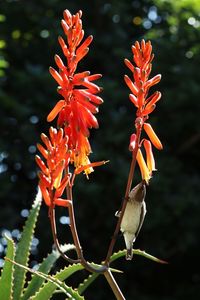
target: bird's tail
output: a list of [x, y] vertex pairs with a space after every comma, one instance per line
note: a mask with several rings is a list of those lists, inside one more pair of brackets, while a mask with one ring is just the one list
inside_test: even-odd
[[132, 247], [128, 249], [127, 248], [126, 256], [126, 260], [132, 260], [133, 255], [133, 251]]

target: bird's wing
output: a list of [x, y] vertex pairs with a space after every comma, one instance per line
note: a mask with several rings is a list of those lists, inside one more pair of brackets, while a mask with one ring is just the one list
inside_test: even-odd
[[146, 213], [146, 205], [144, 200], [143, 202], [141, 212], [139, 225], [137, 231], [135, 235], [135, 237], [136, 239], [138, 235], [143, 224]]

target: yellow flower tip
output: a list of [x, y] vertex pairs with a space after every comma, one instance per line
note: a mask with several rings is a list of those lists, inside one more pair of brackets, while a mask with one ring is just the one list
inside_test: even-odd
[[148, 184], [150, 179], [151, 179], [151, 173], [147, 166], [146, 162], [145, 161], [142, 153], [140, 149], [139, 148], [137, 155], [137, 160], [140, 170], [143, 181], [144, 179], [147, 185]]
[[154, 156], [153, 155], [151, 143], [150, 141], [145, 139], [144, 142], [143, 142], [146, 153], [147, 165], [148, 168], [151, 174], [154, 171], [156, 171], [155, 164]]

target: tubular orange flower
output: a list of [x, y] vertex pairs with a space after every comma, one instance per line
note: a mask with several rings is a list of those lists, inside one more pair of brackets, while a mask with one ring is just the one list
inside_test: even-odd
[[151, 177], [151, 173], [147, 166], [142, 153], [140, 149], [139, 149], [137, 153], [137, 161], [139, 165], [141, 173], [142, 179], [146, 181], [146, 183], [148, 183]]
[[[62, 27], [67, 40], [66, 41], [61, 37], [58, 38], [59, 43], [65, 57], [65, 62], [57, 55], [55, 55], [55, 62], [59, 70], [57, 71], [51, 67], [49, 71], [58, 84], [58, 92], [63, 98], [59, 100], [47, 117], [47, 121], [51, 123], [58, 115], [57, 126], [64, 128], [64, 132], [68, 137], [68, 147], [71, 152], [70, 161], [75, 164], [75, 168], [86, 165], [90, 163], [88, 157], [91, 152], [91, 148], [88, 140], [89, 134], [89, 129], [94, 128], [98, 128], [98, 122], [94, 114], [98, 112], [98, 106], [104, 101], [97, 95], [102, 89], [93, 82], [101, 77], [101, 74], [90, 75], [90, 71], [86, 71], [79, 73], [75, 73], [79, 61], [88, 53], [89, 49], [88, 47], [92, 41], [93, 37], [91, 36], [87, 37], [83, 43], [84, 31], [82, 30], [81, 11], [73, 15], [66, 9], [63, 14], [64, 18], [61, 22]], [[90, 168], [85, 172], [88, 173], [93, 170]]]
[[[132, 79], [125, 75], [124, 79], [127, 85], [131, 91], [129, 98], [136, 108], [137, 108], [135, 126], [137, 129], [138, 125], [138, 121], [139, 119], [140, 133], [141, 133], [143, 126], [150, 140], [151, 141], [144, 141], [144, 145], [146, 153], [147, 159], [147, 165], [144, 160], [141, 150], [138, 150], [137, 160], [140, 168], [143, 179], [148, 183], [151, 174], [154, 169], [155, 171], [155, 163], [151, 147], [151, 142], [157, 149], [162, 150], [162, 145], [159, 139], [152, 128], [150, 124], [144, 122], [148, 119], [150, 113], [153, 112], [156, 107], [156, 103], [160, 100], [162, 94], [158, 91], [154, 92], [151, 96], [148, 97], [149, 89], [156, 84], [161, 80], [161, 75], [159, 74], [150, 79], [149, 78], [151, 72], [152, 66], [152, 61], [154, 56], [152, 53], [152, 47], [150, 41], [146, 42], [143, 39], [140, 44], [137, 40], [132, 47], [133, 59], [134, 65], [127, 59], [124, 60], [125, 64], [130, 70], [133, 74]], [[130, 151], [134, 151], [134, 149], [137, 149], [134, 143], [133, 138], [136, 140], [136, 134], [135, 137], [132, 133], [129, 149]]]
[[68, 166], [70, 158], [70, 154], [68, 150], [67, 141], [68, 143], [68, 137], [63, 135], [63, 129], [61, 128], [57, 131], [55, 128], [51, 127], [49, 131], [49, 137], [42, 133], [41, 138], [45, 145], [46, 149], [40, 144], [37, 145], [38, 149], [45, 159], [46, 163], [44, 163], [40, 156], [36, 155], [36, 162], [41, 170], [38, 175], [39, 177], [39, 186], [41, 190], [44, 200], [47, 206], [53, 206], [58, 205], [63, 206], [67, 206], [68, 200], [60, 199], [63, 193], [65, 188], [68, 184], [70, 179], [69, 173], [64, 176], [64, 169]]
[[156, 171], [155, 164], [155, 162], [152, 150], [151, 142], [145, 139], [143, 142], [146, 153], [147, 165], [148, 168], [151, 174], [152, 174], [152, 171]]
[[146, 123], [144, 123], [144, 129], [150, 139], [152, 143], [158, 150], [162, 150], [163, 148], [163, 147], [159, 139], [153, 129], [150, 124]]

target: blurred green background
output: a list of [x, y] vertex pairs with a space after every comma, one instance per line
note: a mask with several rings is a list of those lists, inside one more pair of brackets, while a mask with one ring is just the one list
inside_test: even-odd
[[[199, 123], [200, 101], [200, 0], [125, 0], [96, 1], [67, 0], [0, 0], [0, 225], [1, 233], [7, 231], [17, 240], [37, 189], [36, 166], [34, 160], [36, 149], [35, 145], [39, 141], [41, 132], [47, 132], [46, 116], [59, 98], [56, 92], [56, 84], [47, 71], [49, 66], [55, 66], [53, 57], [55, 53], [62, 55], [57, 42], [57, 35], [62, 34], [60, 22], [65, 7], [75, 14], [80, 8], [83, 12], [83, 26], [87, 37], [91, 33], [94, 37], [89, 54], [80, 64], [79, 69], [103, 74], [100, 84], [104, 89], [102, 95], [104, 102], [98, 115], [100, 130], [92, 130], [91, 137], [93, 152], [91, 160], [109, 159], [110, 163], [96, 170], [87, 181], [82, 174], [76, 183], [75, 196], [75, 204], [77, 223], [86, 258], [98, 262], [105, 257], [108, 245], [116, 223], [114, 213], [119, 207], [124, 194], [131, 156], [128, 151], [129, 137], [134, 129], [134, 118], [135, 110], [128, 98], [129, 91], [123, 80], [124, 73], [131, 74], [122, 61], [125, 57], [131, 59], [131, 46], [135, 41], [144, 38], [152, 41], [155, 56], [152, 75], [162, 73], [162, 81], [157, 87], [162, 93], [162, 98], [150, 119], [164, 146], [164, 151], [154, 151], [158, 171], [151, 180], [146, 199], [148, 212], [141, 232], [135, 244], [136, 248], [144, 249], [153, 255], [169, 261], [169, 265], [159, 265], [136, 256], [131, 263], [121, 259], [114, 266], [123, 270], [125, 274], [117, 274], [116, 278], [127, 299], [150, 300], [162, 300], [197, 299], [200, 295], [200, 273], [198, 265], [200, 246], [200, 196], [200, 128]], [[52, 241], [46, 206], [42, 205], [38, 225], [32, 245], [31, 266], [35, 266], [52, 247]], [[89, 300], [115, 299], [103, 277], [99, 278], [84, 295]], [[61, 241], [72, 241], [66, 223], [66, 210], [59, 209], [57, 217]], [[5, 254], [5, 240], [0, 238], [0, 265]], [[124, 245], [123, 238], [119, 237], [115, 250], [122, 249]], [[62, 259], [55, 269], [63, 265]], [[54, 299], [65, 299], [60, 296]]]

